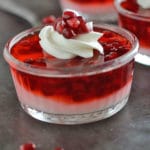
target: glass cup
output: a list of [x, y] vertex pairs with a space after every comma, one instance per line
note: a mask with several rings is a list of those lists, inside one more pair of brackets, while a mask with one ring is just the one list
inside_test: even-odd
[[[140, 47], [139, 52], [136, 56], [135, 58], [136, 62], [149, 66], [150, 66], [150, 29], [150, 10], [144, 10], [143, 8], [141, 12], [141, 10], [137, 10], [139, 9], [137, 4], [133, 2], [125, 0], [116, 0], [115, 2], [115, 6], [118, 13], [119, 21], [119, 25], [122, 27], [127, 29], [136, 35], [139, 40], [140, 44]], [[149, 14], [149, 16], [144, 16], [147, 14]]]
[[75, 10], [79, 12], [80, 15], [85, 17], [88, 21], [92, 21], [91, 20], [95, 23], [104, 22], [115, 22], [117, 17], [115, 16], [117, 16], [114, 8], [113, 3], [114, 0], [60, 0], [60, 5], [61, 3], [62, 10], [69, 9]]
[[[28, 54], [34, 57], [38, 55], [32, 55], [32, 51], [40, 49], [38, 44], [35, 42], [39, 42], [38, 34], [42, 27], [33, 28], [19, 34], [7, 43], [4, 50], [4, 58], [9, 64], [14, 83], [20, 103], [25, 112], [26, 112], [32, 117], [45, 122], [60, 124], [79, 124], [93, 122], [107, 118], [115, 114], [123, 108], [127, 102], [129, 97], [133, 77], [134, 61], [134, 57], [138, 50], [138, 42], [135, 36], [129, 32], [118, 27], [107, 25], [98, 25], [94, 28], [103, 30], [107, 34], [104, 39], [108, 37], [111, 40], [118, 37], [114, 37], [110, 34], [112, 32], [124, 38], [123, 43], [125, 44], [130, 43], [131, 46], [129, 51], [123, 55], [114, 59], [103, 62], [97, 60], [93, 64], [91, 60], [87, 64], [82, 59], [83, 64], [73, 66], [73, 63], [79, 63], [78, 61], [72, 62], [72, 60], [61, 60], [56, 58], [49, 62], [44, 63], [43, 60], [37, 60], [37, 66], [33, 66], [35, 62], [31, 59], [22, 61]], [[15, 55], [20, 59], [16, 59]], [[123, 45], [119, 45], [120, 48]], [[63, 63], [67, 61], [67, 64]]]

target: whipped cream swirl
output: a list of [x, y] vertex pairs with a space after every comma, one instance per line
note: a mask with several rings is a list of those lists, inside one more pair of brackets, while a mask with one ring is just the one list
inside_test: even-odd
[[78, 35], [78, 36], [73, 39], [68, 39], [54, 30], [53, 26], [45, 26], [40, 32], [39, 36], [40, 38], [40, 44], [44, 51], [49, 54], [57, 58], [62, 59], [70, 59], [75, 57], [78, 56], [85, 58], [88, 58], [93, 57], [94, 53], [94, 49], [98, 50], [100, 53], [101, 54], [103, 55], [103, 49], [102, 45], [98, 42], [98, 40], [103, 34], [101, 33], [92, 31], [88, 33]]
[[150, 0], [137, 0], [137, 2], [142, 8], [146, 9], [150, 8]]

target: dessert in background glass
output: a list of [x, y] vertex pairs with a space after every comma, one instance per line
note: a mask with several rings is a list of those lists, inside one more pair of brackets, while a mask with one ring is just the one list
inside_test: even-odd
[[[93, 31], [87, 30], [87, 22], [86, 24], [81, 16], [75, 17], [73, 13], [69, 13], [70, 18], [66, 19], [67, 14], [65, 15], [64, 19], [60, 18], [56, 20], [53, 25], [49, 25], [42, 27], [33, 28], [20, 33], [7, 43], [4, 50], [4, 56], [9, 65], [19, 100], [22, 107], [29, 115], [39, 120], [52, 123], [63, 124], [78, 124], [96, 121], [109, 117], [115, 114], [123, 108], [127, 102], [129, 97], [133, 77], [134, 61], [134, 57], [138, 49], [138, 42], [135, 36], [129, 32], [118, 27], [107, 25], [95, 25]], [[86, 58], [79, 56], [69, 55], [65, 50], [62, 54], [66, 53], [67, 55], [59, 57], [74, 57], [65, 59], [55, 57], [46, 52], [42, 40], [43, 37], [47, 42], [47, 38], [52, 40], [48, 41], [53, 43], [48, 47], [50, 51], [54, 48], [57, 48], [55, 52], [59, 53], [58, 49], [64, 48], [69, 43], [74, 42], [79, 44], [73, 45], [73, 50], [78, 51], [77, 45], [80, 45], [82, 40], [85, 45], [82, 45], [81, 52]], [[98, 35], [102, 35], [95, 41], [100, 49], [103, 48], [103, 53], [97, 50], [92, 48], [93, 56], [91, 57], [87, 57], [90, 41], [89, 42], [90, 36], [86, 40], [82, 37], [89, 35], [93, 35], [92, 39]], [[67, 25], [68, 28], [62, 28], [62, 25]], [[74, 37], [75, 33], [83, 33]], [[62, 48], [63, 41], [66, 41], [63, 47]], [[49, 33], [50, 29], [53, 32]], [[57, 34], [59, 37], [55, 38]], [[89, 43], [85, 44], [87, 40]]]
[[77, 11], [88, 20], [92, 20], [94, 23], [105, 22], [111, 22], [111, 23], [116, 21], [117, 16], [114, 8], [113, 1], [115, 0], [60, 0], [60, 5], [61, 3], [62, 10], [68, 9], [72, 9]]
[[118, 12], [119, 19], [119, 25], [122, 27], [127, 29], [136, 35], [139, 40], [140, 44], [140, 46], [139, 53], [136, 55], [135, 60], [140, 63], [146, 65], [150, 66], [150, 1], [148, 0], [116, 0], [115, 2], [115, 6]]

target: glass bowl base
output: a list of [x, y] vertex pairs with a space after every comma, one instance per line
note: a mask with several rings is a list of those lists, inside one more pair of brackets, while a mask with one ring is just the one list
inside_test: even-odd
[[110, 117], [115, 114], [123, 108], [126, 104], [128, 100], [128, 96], [122, 100], [118, 103], [117, 104], [99, 111], [87, 113], [79, 114], [58, 114], [46, 113], [32, 108], [26, 105], [22, 104], [21, 105], [25, 112], [34, 118], [38, 120], [50, 123], [59, 124], [73, 125], [77, 124], [81, 124], [93, 122], [97, 121]]

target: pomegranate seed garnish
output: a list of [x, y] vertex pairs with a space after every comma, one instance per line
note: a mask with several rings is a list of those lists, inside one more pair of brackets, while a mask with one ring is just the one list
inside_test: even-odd
[[70, 18], [72, 19], [68, 19], [67, 22], [68, 26], [75, 29], [79, 27], [80, 23], [80, 21], [76, 18]]
[[54, 29], [56, 30], [57, 23], [62, 21], [62, 18], [57, 18], [53, 24]]
[[71, 38], [75, 36], [76, 36], [76, 35], [73, 30], [72, 30], [69, 28], [65, 28], [63, 31], [63, 36], [70, 39]]
[[56, 148], [54, 149], [56, 150], [64, 150], [64, 148], [58, 147]]
[[54, 23], [56, 19], [55, 16], [49, 15], [51, 16], [48, 16], [44, 18], [43, 17], [42, 23], [45, 24], [50, 24]]
[[68, 19], [73, 18], [78, 16], [72, 11], [64, 11], [63, 15], [62, 16], [63, 19]]
[[117, 52], [110, 52], [107, 56], [106, 54], [105, 60], [110, 60], [116, 58], [118, 56]]
[[66, 38], [72, 38], [76, 36], [78, 35], [76, 34], [80, 34], [87, 33], [93, 30], [92, 27], [93, 27], [91, 23], [86, 23], [84, 19], [83, 20], [82, 16], [77, 16], [77, 14], [75, 12], [71, 11], [64, 11], [64, 12], [61, 18], [57, 18], [57, 19], [53, 16], [49, 16], [44, 18], [43, 21], [44, 24], [49, 24], [53, 25], [54, 29], [59, 33], [61, 34]]
[[20, 150], [36, 150], [36, 148], [35, 144], [31, 143], [28, 143], [24, 144], [20, 146]]
[[63, 20], [59, 20], [61, 21], [58, 21], [55, 27], [55, 30], [59, 32], [61, 34], [62, 33], [65, 26], [65, 24]]
[[80, 26], [79, 26], [81, 30], [79, 31], [82, 33], [90, 32], [89, 31], [87, 25], [86, 27], [86, 22], [84, 20], [80, 15], [78, 18], [80, 22]]

